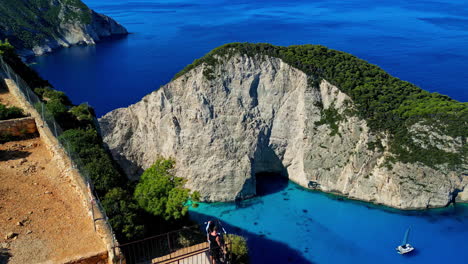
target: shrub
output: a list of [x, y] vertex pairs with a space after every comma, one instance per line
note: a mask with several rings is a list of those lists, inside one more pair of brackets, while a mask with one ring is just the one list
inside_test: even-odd
[[119, 237], [123, 237], [128, 240], [142, 237], [144, 233], [144, 227], [138, 220], [138, 205], [134, 201], [129, 193], [120, 187], [118, 187], [109, 190], [103, 198], [102, 200], [102, 204], [106, 213], [109, 218], [109, 222], [113, 228], [118, 234]]
[[84, 175], [88, 175], [92, 181], [95, 188], [99, 195], [105, 194], [107, 190], [121, 186], [125, 180], [121, 174], [115, 168], [111, 159], [101, 146], [101, 140], [96, 130], [90, 129], [86, 130], [78, 129], [71, 129], [64, 132], [59, 138], [60, 142], [68, 149], [73, 157], [81, 160], [82, 164], [79, 164], [79, 168]]
[[73, 105], [72, 104], [70, 100], [65, 94], [64, 92], [51, 89], [50, 87], [44, 87], [42, 88], [35, 88], [34, 91], [40, 98], [42, 100], [47, 102], [50, 101], [57, 101], [64, 105], [69, 106]]
[[72, 107], [70, 110], [71, 113], [80, 121], [84, 121], [93, 122], [94, 120], [94, 115], [95, 115], [94, 111], [88, 104], [84, 103], [77, 106]]
[[314, 124], [317, 126], [324, 125], [328, 125], [331, 130], [330, 135], [330, 136], [334, 136], [338, 134], [339, 134], [339, 124], [343, 119], [343, 118], [334, 107], [334, 105], [332, 105], [328, 108], [322, 110], [321, 115], [321, 119]]
[[[188, 207], [187, 203], [191, 196], [190, 190], [183, 187], [184, 183], [184, 179], [173, 175], [172, 170], [175, 165], [175, 161], [171, 159], [158, 158], [153, 166], [147, 169], [142, 175], [135, 189], [134, 196], [140, 206], [148, 212], [156, 216], [161, 216], [166, 220], [175, 219], [179, 219], [186, 215], [188, 211]], [[193, 195], [198, 197], [198, 194]]]
[[21, 109], [17, 107], [8, 107], [0, 103], [0, 120], [5, 120], [9, 119], [20, 118], [25, 116], [22, 109]]
[[46, 103], [46, 110], [56, 119], [58, 119], [68, 111], [68, 107], [61, 103], [60, 101], [56, 100], [51, 100]]
[[244, 237], [232, 234], [227, 234], [226, 236], [226, 240], [229, 244], [229, 248], [231, 253], [232, 261], [232, 263], [242, 264], [246, 264], [249, 263], [248, 248], [246, 239]]
[[1, 55], [6, 52], [14, 52], [14, 47], [10, 44], [8, 40], [2, 41], [1, 39], [0, 41], [0, 55]]

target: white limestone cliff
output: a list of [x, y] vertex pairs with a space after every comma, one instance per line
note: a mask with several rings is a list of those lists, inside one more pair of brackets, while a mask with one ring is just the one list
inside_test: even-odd
[[[397, 162], [390, 166], [385, 165], [387, 135], [372, 133], [364, 120], [353, 114], [354, 108], [351, 98], [325, 80], [321, 81], [319, 88], [310, 87], [306, 74], [276, 58], [258, 55], [254, 58], [237, 54], [214, 68], [213, 78], [207, 79], [203, 73], [206, 67], [204, 63], [145, 97], [139, 102], [126, 108], [117, 109], [107, 114], [99, 120], [104, 140], [116, 160], [122, 165], [128, 176], [135, 179], [160, 156], [175, 158], [177, 165], [176, 174], [187, 179], [187, 187], [200, 192], [204, 201], [227, 201], [254, 196], [256, 192], [256, 174], [260, 172], [277, 172], [288, 176], [290, 180], [306, 187], [310, 180], [319, 183], [319, 190], [341, 194], [352, 198], [403, 209], [410, 209], [447, 206], [460, 191], [466, 201], [468, 178], [463, 173], [447, 170], [438, 170], [419, 164], [405, 164]], [[338, 130], [334, 130], [327, 124], [320, 124], [323, 109], [334, 108], [344, 118], [338, 122]], [[383, 150], [368, 147], [368, 143], [375, 142], [377, 138], [383, 143]], [[450, 144], [463, 144], [460, 140], [453, 139]]]

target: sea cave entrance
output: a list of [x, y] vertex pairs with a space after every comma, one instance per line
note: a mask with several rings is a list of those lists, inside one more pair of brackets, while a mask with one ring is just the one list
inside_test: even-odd
[[282, 191], [287, 188], [288, 182], [288, 177], [279, 173], [275, 172], [260, 172], [255, 175], [256, 179], [256, 196], [264, 196], [270, 194], [276, 193]]
[[288, 175], [287, 171], [282, 162], [278, 157], [274, 151], [269, 146], [267, 147], [257, 149], [253, 163], [253, 173], [255, 177], [256, 196], [262, 196], [282, 191], [287, 187], [288, 183]]

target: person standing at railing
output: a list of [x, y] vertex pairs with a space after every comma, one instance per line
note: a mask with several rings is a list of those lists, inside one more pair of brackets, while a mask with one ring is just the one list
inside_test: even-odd
[[[223, 254], [222, 255], [223, 250], [225, 253], [225, 250], [219, 234], [218, 233], [218, 228], [215, 224], [208, 235], [209, 244], [210, 252], [210, 256], [212, 263], [213, 264], [221, 263], [220, 262], [220, 260]], [[208, 227], [207, 230], [209, 230]]]
[[209, 220], [211, 221], [205, 222], [206, 226], [207, 241], [209, 242], [209, 233], [211, 233], [215, 224], [214, 220]]

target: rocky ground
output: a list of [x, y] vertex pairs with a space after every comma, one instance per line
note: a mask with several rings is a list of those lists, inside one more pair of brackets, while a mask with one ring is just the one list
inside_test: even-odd
[[20, 107], [20, 105], [14, 97], [9, 94], [7, 89], [0, 83], [0, 103], [11, 107], [12, 106]]
[[[94, 229], [92, 220], [78, 195], [70, 181], [58, 167], [51, 154], [39, 137], [0, 144], [0, 264], [7, 263], [11, 264], [38, 263], [62, 263], [81, 256], [87, 256], [106, 251], [104, 244]], [[9, 106], [18, 105], [14, 98], [5, 90], [0, 90], [0, 102]]]
[[81, 256], [89, 253], [105, 251], [104, 246], [95, 231], [91, 220], [68, 180], [61, 177], [61, 172], [57, 170], [48, 151], [43, 145], [38, 137], [26, 140], [7, 143], [0, 145], [0, 238], [1, 245], [11, 256], [8, 263], [35, 263], [49, 261], [55, 262], [67, 259], [74, 256]]

